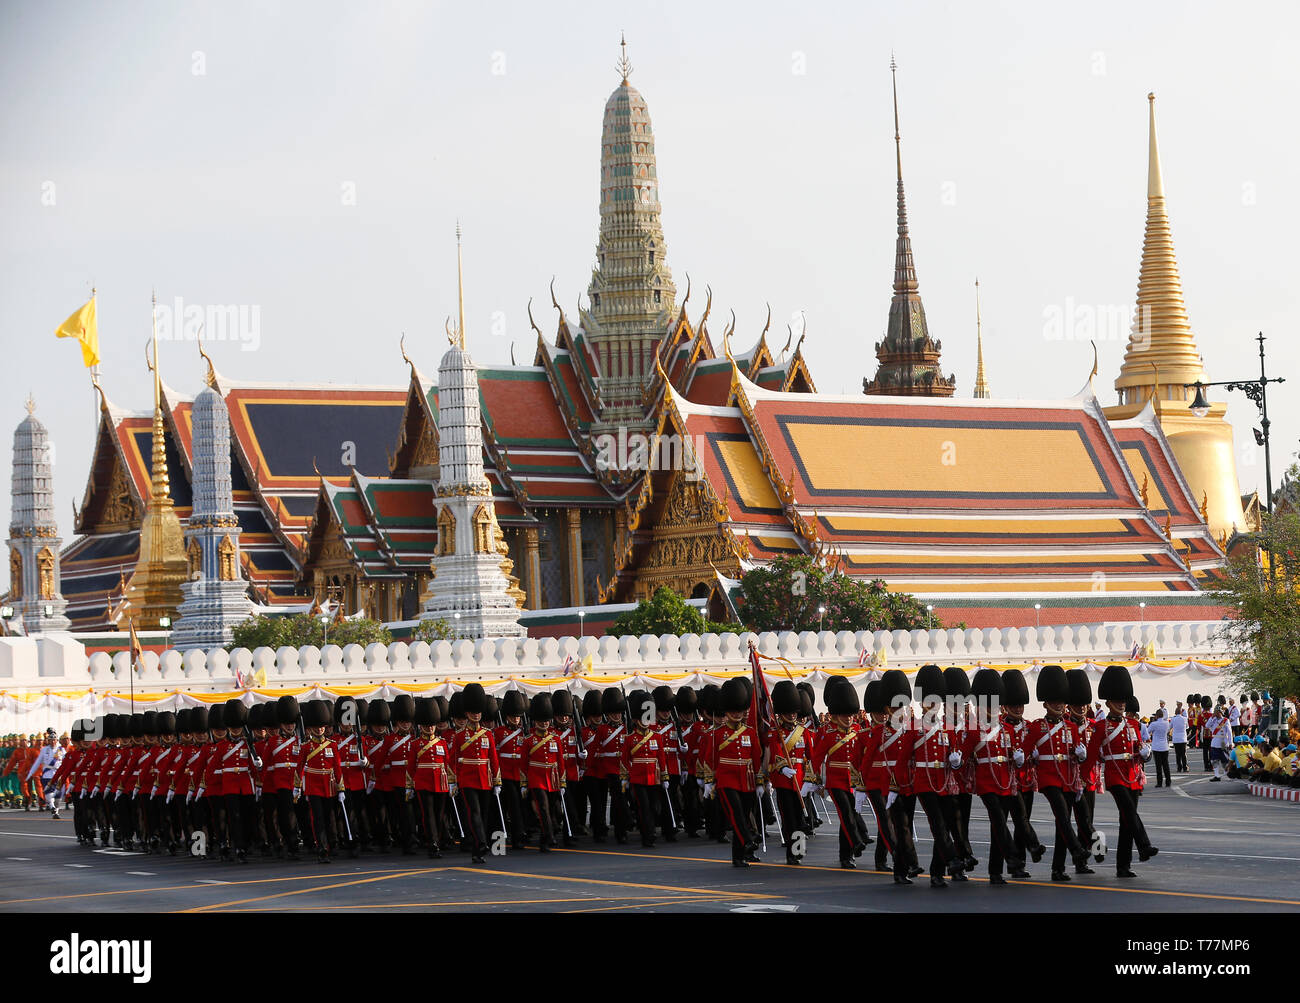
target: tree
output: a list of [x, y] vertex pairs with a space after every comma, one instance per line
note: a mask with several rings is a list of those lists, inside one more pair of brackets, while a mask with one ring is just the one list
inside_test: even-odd
[[1246, 554], [1230, 559], [1213, 594], [1224, 605], [1234, 612], [1217, 637], [1235, 663], [1226, 672], [1235, 688], [1267, 691], [1273, 695], [1293, 698], [1300, 693], [1300, 560], [1300, 516], [1289, 510], [1265, 517], [1262, 531], [1250, 537], [1259, 547], [1260, 560], [1252, 547]]
[[309, 645], [322, 647], [327, 643], [342, 646], [355, 643], [364, 647], [372, 643], [389, 644], [392, 640], [391, 632], [377, 621], [367, 618], [330, 623], [327, 628], [317, 617], [306, 614], [300, 614], [290, 617], [255, 616], [233, 627], [234, 640], [228, 649], [266, 647], [274, 649], [287, 646], [297, 648]]
[[456, 636], [447, 620], [439, 618], [435, 619], [422, 619], [411, 632], [409, 643], [423, 641], [431, 645], [440, 640], [455, 640]]
[[751, 569], [741, 579], [745, 602], [741, 612], [747, 628], [754, 631], [805, 630], [857, 631], [864, 630], [920, 629], [929, 625], [926, 610], [913, 595], [889, 592], [883, 580], [863, 581], [844, 574], [830, 574], [809, 556], [800, 554], [792, 557], [780, 557], [765, 565]]
[[621, 613], [605, 631], [608, 636], [632, 636], [669, 634], [740, 633], [744, 629], [741, 625], [711, 622], [697, 609], [668, 587], [660, 587], [651, 599], [639, 601], [635, 609]]

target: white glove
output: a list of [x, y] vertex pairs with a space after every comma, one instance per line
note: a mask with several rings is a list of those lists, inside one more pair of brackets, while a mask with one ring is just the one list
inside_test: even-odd
[[703, 790], [703, 797], [707, 798], [711, 797], [714, 789], [714, 783], [705, 783]]
[[809, 796], [817, 789], [815, 784], [805, 781], [800, 788], [800, 798]]
[[371, 762], [366, 757], [362, 757], [361, 762], [361, 767], [367, 769], [371, 767]]
[[174, 796], [174, 791], [169, 791], [166, 797], [165, 802], [166, 804], [170, 805]]
[[1017, 767], [1023, 767], [1025, 760], [1023, 749], [1017, 748], [1013, 752], [1012, 757], [1013, 761]]
[[449, 792], [450, 796], [455, 797], [458, 792], [458, 785], [455, 783], [449, 783]]
[[337, 798], [340, 804], [346, 804], [346, 792], [341, 790], [337, 793]]
[[367, 795], [373, 792], [375, 786], [375, 782], [373, 780], [366, 783], [366, 791]]
[[206, 789], [204, 786], [200, 786], [199, 790], [195, 796], [197, 798], [201, 798], [204, 794]]
[[1075, 747], [1074, 752], [1076, 759], [1080, 762], [1084, 762], [1087, 757], [1087, 749], [1081, 744]]
[[855, 811], [858, 813], [863, 813], [868, 801], [866, 794], [860, 791], [855, 791]]
[[958, 751], [953, 751], [947, 758], [948, 763], [951, 768], [955, 770], [960, 768], [962, 764], [962, 754]]
[[886, 801], [886, 809], [892, 808], [892, 806], [896, 801], [898, 797], [898, 793], [895, 791], [891, 791], [888, 795]]
[[96, 785], [93, 789], [90, 796], [93, 798], [99, 794], [99, 787]]
[[[502, 786], [499, 781], [493, 784], [493, 791], [499, 793]], [[624, 784], [624, 790], [628, 789], [627, 788], [626, 781]]]
[[255, 786], [254, 791], [255, 799], [260, 799], [262, 792], [262, 788], [259, 786]]
[[406, 790], [406, 801], [410, 801], [414, 799], [415, 796], [415, 792], [413, 788], [408, 787]]
[[797, 774], [792, 768], [787, 766], [781, 769], [781, 774], [792, 781], [796, 778]]
[[158, 789], [156, 785], [151, 789], [150, 797], [156, 797], [158, 793]]
[[1152, 750], [1149, 744], [1144, 743], [1139, 750], [1139, 754], [1142, 761], [1145, 762], [1149, 760], [1152, 754]]
[[669, 781], [666, 780], [661, 782], [662, 787], [666, 792], [669, 791]]
[[765, 783], [760, 781], [756, 783], [756, 792], [760, 795], [764, 793], [765, 789]]
[[1032, 751], [1032, 758], [1035, 763], [1039, 762], [1040, 756], [1039, 750], [1036, 746]]
[[584, 749], [580, 749], [577, 756], [578, 760], [584, 760], [588, 758], [588, 752]]
[[190, 804], [193, 800], [195, 796], [194, 791], [188, 791], [186, 797], [186, 805]]
[[262, 769], [263, 765], [263, 761], [259, 758], [253, 758], [253, 766], [258, 770]]

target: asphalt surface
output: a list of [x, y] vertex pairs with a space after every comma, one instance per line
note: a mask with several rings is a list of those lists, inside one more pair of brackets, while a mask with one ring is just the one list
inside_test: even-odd
[[[1174, 790], [1147, 788], [1140, 809], [1159, 856], [1134, 866], [1138, 879], [1117, 879], [1113, 855], [1119, 829], [1110, 795], [1098, 796], [1098, 823], [1113, 851], [1092, 876], [1077, 876], [1068, 884], [1049, 882], [1049, 856], [1029, 868], [1034, 878], [996, 887], [987, 883], [988, 828], [978, 801], [972, 819], [972, 843], [981, 863], [966, 884], [931, 890], [924, 875], [911, 887], [894, 886], [890, 875], [871, 871], [873, 845], [859, 861], [859, 871], [840, 870], [835, 832], [824, 825], [811, 841], [804, 865], [787, 866], [773, 826], [763, 864], [743, 870], [730, 867], [730, 847], [701, 838], [642, 850], [634, 837], [630, 846], [583, 844], [572, 850], [512, 852], [478, 867], [454, 850], [439, 861], [420, 856], [368, 854], [323, 865], [308, 857], [293, 863], [251, 857], [247, 865], [79, 847], [67, 812], [59, 822], [37, 812], [0, 810], [0, 912], [213, 912], [316, 911], [360, 914], [393, 911], [502, 912], [933, 912], [1300, 911], [1300, 806], [1237, 794], [1209, 795], [1228, 785], [1211, 785], [1198, 773], [1176, 776]], [[1033, 808], [1040, 836], [1048, 840], [1050, 811], [1041, 796]], [[931, 846], [922, 813], [917, 810], [918, 853], [925, 865]]]

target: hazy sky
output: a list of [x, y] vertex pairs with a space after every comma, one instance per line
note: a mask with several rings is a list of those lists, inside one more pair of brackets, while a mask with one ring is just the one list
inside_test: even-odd
[[[604, 101], [615, 86], [620, 28], [655, 127], [667, 257], [680, 291], [691, 273], [693, 319], [713, 285], [715, 337], [734, 308], [739, 347], [756, 341], [770, 301], [776, 328], [806, 310], [806, 353], [820, 391], [859, 393], [887, 319], [893, 263], [894, 167], [889, 55], [897, 52], [905, 176], [920, 289], [945, 367], [971, 395], [975, 363], [974, 277], [980, 277], [987, 372], [994, 397], [1069, 397], [1084, 384], [1092, 361], [1087, 324], [1132, 309], [1145, 213], [1148, 91], [1154, 89], [1168, 204], [1188, 308], [1210, 380], [1255, 376], [1255, 332], [1268, 334], [1271, 372], [1294, 380], [1273, 395], [1275, 484], [1295, 451], [1300, 419], [1296, 302], [1300, 75], [1293, 49], [1300, 21], [1296, 4], [789, 3], [315, 3], [5, 3], [0, 12], [0, 332], [0, 427], [16, 426], [29, 390], [56, 446], [56, 509], [65, 539], [72, 537], [70, 499], [81, 500], [93, 442], [93, 396], [75, 344], [53, 339], [54, 327], [98, 286], [104, 386], [115, 405], [151, 407], [144, 358], [151, 286], [163, 304], [232, 304], [259, 309], [258, 347], [211, 345], [219, 369], [230, 378], [405, 385], [398, 336], [430, 377], [444, 348], [443, 317], [455, 311], [455, 217], [464, 227], [468, 345], [479, 362], [531, 361], [534, 343], [524, 310], [528, 297], [548, 338], [556, 325], [546, 288], [551, 278], [569, 314], [589, 281], [598, 223], [599, 140]], [[1243, 492], [1263, 485], [1263, 455], [1251, 445], [1252, 403], [1230, 394]], [[188, 395], [201, 387], [202, 366], [192, 342], [165, 343], [165, 380]], [[1128, 324], [1100, 331], [1099, 396], [1112, 404]], [[1049, 318], [1064, 316], [1070, 338], [1051, 340]]]

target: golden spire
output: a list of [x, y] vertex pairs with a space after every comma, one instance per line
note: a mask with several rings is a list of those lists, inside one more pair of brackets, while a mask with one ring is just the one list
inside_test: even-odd
[[161, 403], [161, 381], [158, 360], [158, 346], [156, 324], [156, 292], [152, 297], [152, 368], [154, 380], [154, 408], [152, 434], [151, 479], [151, 508], [156, 500], [159, 504], [171, 509], [172, 503], [169, 492], [169, 476], [166, 459], [165, 436]]
[[627, 57], [625, 36], [623, 32], [620, 32], [621, 57], [616, 67], [621, 76], [621, 85], [628, 86], [628, 79], [633, 68]]
[[462, 233], [460, 224], [458, 219], [456, 225], [458, 281], [458, 324], [457, 333], [458, 347], [464, 350], [465, 346], [463, 280], [462, 250], [461, 239]]
[[980, 314], [979, 291], [979, 281], [976, 277], [975, 286], [977, 325], [977, 370], [974, 393], [974, 397], [978, 399], [990, 399], [990, 393], [987, 385], [982, 347], [982, 331]]
[[895, 126], [897, 179], [901, 186], [902, 179], [901, 164], [901, 140], [900, 135], [896, 80], [896, 64], [892, 50], [890, 67], [893, 95], [893, 106]]
[[1164, 385], [1176, 387], [1175, 399], [1186, 399], [1182, 386], [1206, 378], [1186, 311], [1165, 202], [1154, 114], [1154, 96], [1152, 92], [1149, 96], [1149, 149], [1146, 223], [1134, 321], [1121, 372], [1115, 385], [1124, 403], [1132, 403], [1147, 397], [1166, 398], [1159, 386], [1151, 383], [1150, 365], [1157, 364], [1164, 370]]
[[25, 407], [28, 415], [34, 414], [36, 406], [33, 396], [30, 391], [25, 402]]

